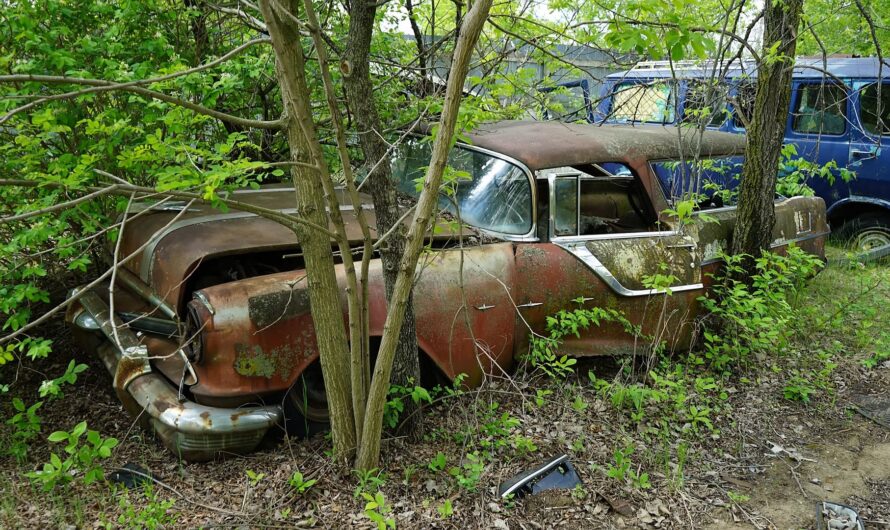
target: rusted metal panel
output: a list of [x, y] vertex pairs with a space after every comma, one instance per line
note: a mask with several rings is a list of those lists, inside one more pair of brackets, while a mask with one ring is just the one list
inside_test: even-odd
[[591, 163], [623, 161], [637, 159], [649, 160], [667, 158], [676, 158], [681, 151], [689, 156], [695, 152], [704, 157], [716, 157], [744, 152], [744, 136], [710, 131], [705, 134], [708, 140], [699, 142], [700, 132], [691, 129], [660, 127], [596, 126], [545, 121], [502, 121], [481, 126], [469, 136], [473, 145], [507, 155], [522, 162], [533, 170]]
[[[199, 382], [190, 390], [202, 402], [208, 403], [241, 395], [265, 395], [287, 390], [307, 366], [317, 358], [317, 342], [310, 312], [304, 271], [294, 271], [231, 282], [202, 290], [200, 299], [189, 302], [203, 327], [202, 338], [205, 356], [196, 366]], [[513, 358], [514, 313], [510, 291], [515, 281], [513, 270], [513, 246], [507, 242], [464, 249], [447, 250], [426, 254], [419, 264], [414, 296], [419, 347], [451, 378], [466, 372], [469, 384], [479, 383], [483, 373], [509, 368]], [[369, 269], [370, 331], [373, 336], [382, 336], [386, 310], [381, 264], [375, 259]], [[346, 283], [342, 268], [338, 266], [338, 277], [341, 287]], [[344, 323], [346, 316], [346, 301], [344, 296]]]

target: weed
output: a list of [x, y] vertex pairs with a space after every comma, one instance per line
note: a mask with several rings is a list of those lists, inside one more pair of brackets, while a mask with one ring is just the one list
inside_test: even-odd
[[[87, 430], [87, 422], [80, 422], [71, 432], [59, 431], [54, 432], [47, 438], [51, 443], [66, 442], [64, 451], [68, 456], [63, 460], [55, 453], [51, 454], [50, 461], [44, 464], [42, 470], [27, 473], [26, 476], [32, 480], [41, 484], [47, 492], [59, 484], [64, 484], [72, 481], [75, 475], [82, 473], [82, 480], [86, 485], [104, 478], [104, 470], [98, 461], [110, 457], [112, 449], [117, 446], [118, 442], [115, 438], [102, 438], [97, 431]], [[86, 443], [82, 444], [80, 439], [86, 433]]]
[[[151, 486], [147, 485], [144, 490], [145, 500], [135, 503], [131, 501], [129, 492], [123, 491], [118, 502], [122, 512], [117, 519], [117, 528], [138, 528], [150, 530], [175, 527], [178, 521], [179, 513], [172, 510], [175, 504], [175, 500], [159, 500]], [[113, 528], [112, 524], [107, 524], [107, 528]]]
[[27, 458], [28, 451], [32, 442], [41, 431], [41, 419], [36, 412], [42, 406], [43, 402], [41, 401], [27, 407], [21, 399], [16, 397], [12, 401], [13, 406], [17, 413], [8, 419], [6, 423], [11, 426], [13, 430], [9, 444], [6, 450], [8, 454], [15, 457], [20, 463], [24, 462]]
[[305, 479], [303, 475], [300, 471], [295, 471], [288, 480], [288, 484], [299, 494], [304, 494], [318, 481], [315, 479]]
[[364, 491], [361, 495], [367, 501], [364, 508], [364, 513], [372, 522], [376, 524], [378, 530], [386, 530], [387, 528], [396, 529], [396, 524], [395, 518], [387, 515], [391, 512], [391, 508], [387, 504], [385, 498], [382, 492], [377, 491], [373, 495]]
[[433, 472], [440, 472], [446, 468], [447, 462], [446, 456], [442, 451], [436, 453], [436, 456], [428, 463], [427, 467]]
[[264, 473], [257, 473], [249, 469], [245, 471], [249, 481], [251, 487], [254, 487], [261, 481], [265, 478], [266, 474]]
[[442, 519], [450, 518], [454, 513], [452, 503], [450, 499], [446, 499], [443, 504], [437, 507], [437, 511]]
[[386, 483], [386, 475], [377, 468], [365, 471], [357, 470], [353, 471], [358, 479], [358, 483], [354, 491], [354, 498], [358, 498], [367, 493], [376, 493]]
[[466, 455], [466, 459], [460, 467], [454, 466], [449, 469], [449, 474], [454, 477], [459, 487], [471, 492], [475, 492], [484, 470], [485, 465], [482, 457], [477, 451], [476, 452]]

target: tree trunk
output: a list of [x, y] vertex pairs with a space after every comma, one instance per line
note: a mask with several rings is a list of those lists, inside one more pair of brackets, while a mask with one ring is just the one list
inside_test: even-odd
[[[330, 414], [335, 460], [349, 459], [356, 448], [356, 430], [350, 384], [350, 358], [339, 288], [335, 272], [330, 238], [326, 235], [299, 225], [294, 227], [303, 253], [307, 275], [311, 312], [315, 329]], [[310, 141], [297, 118], [307, 112], [301, 105], [307, 105], [309, 92], [305, 81], [305, 62], [298, 27], [294, 21], [280, 16], [271, 8], [268, 0], [261, 0], [259, 4], [271, 38], [276, 57], [276, 71], [282, 98], [288, 116], [286, 132], [292, 160], [311, 166], [295, 165], [291, 170], [296, 193], [297, 215], [321, 226], [329, 226], [322, 183], [317, 170], [312, 168]], [[298, 2], [291, 0], [282, 3], [292, 14], [298, 13]]]
[[[344, 82], [366, 164], [375, 168], [369, 175], [365, 186], [372, 196], [379, 236], [386, 233], [398, 222], [400, 215], [397, 202], [395, 187], [391, 180], [390, 160], [387, 154], [388, 145], [382, 136], [383, 131], [377, 111], [369, 70], [371, 41], [377, 4], [360, 0], [353, 0], [349, 7], [349, 21], [348, 38], [344, 56]], [[413, 382], [420, 385], [420, 372], [412, 297], [409, 293], [404, 318], [393, 363], [391, 383], [395, 385], [408, 386]], [[398, 274], [398, 267], [405, 248], [405, 227], [397, 227], [380, 248], [386, 299], [390, 303]], [[422, 420], [418, 404], [406, 399], [400, 433], [418, 441], [422, 435]]]
[[487, 17], [493, 0], [476, 0], [466, 16], [456, 46], [437, 134], [433, 144], [431, 160], [426, 173], [422, 190], [408, 234], [384, 328], [384, 333], [371, 383], [363, 431], [363, 437], [356, 463], [358, 469], [369, 470], [378, 466], [380, 449], [383, 412], [392, 368], [392, 364], [410, 293], [412, 288], [418, 260], [431, 219], [438, 202], [438, 194], [454, 135], [461, 97], [473, 49]]
[[[751, 270], [752, 261], [770, 246], [775, 219], [774, 202], [778, 163], [784, 138], [789, 108], [793, 68], [799, 23], [803, 0], [781, 0], [777, 2], [766, 2], [764, 14], [764, 30], [763, 55], [758, 66], [757, 88], [754, 109], [746, 140], [746, 158], [743, 168], [738, 203], [738, 216], [732, 243], [732, 254], [749, 254], [747, 270]], [[779, 47], [773, 52], [769, 51], [777, 42]]]

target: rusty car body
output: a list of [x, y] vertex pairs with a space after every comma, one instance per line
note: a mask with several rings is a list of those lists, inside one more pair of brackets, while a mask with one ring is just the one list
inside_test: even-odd
[[[699, 303], [733, 231], [735, 206], [707, 208], [709, 222], [681, 222], [670, 214], [671, 196], [659, 183], [652, 165], [690, 155], [708, 159], [742, 156], [745, 142], [741, 136], [710, 131], [696, 138], [678, 129], [579, 125], [550, 122], [501, 122], [482, 126], [454, 148], [449, 164], [470, 174], [443, 203], [471, 229], [430, 235], [433, 251], [424, 254], [418, 267], [414, 292], [418, 342], [425, 369], [452, 379], [465, 373], [467, 385], [478, 384], [485, 373], [509, 369], [515, 358], [527, 350], [530, 331], [544, 332], [546, 317], [582, 299], [586, 304], [619, 310], [645, 334], [662, 337], [671, 349], [689, 348], [692, 338], [690, 322], [700, 311]], [[316, 342], [299, 245], [290, 229], [247, 212], [220, 212], [207, 206], [173, 207], [167, 202], [126, 223], [119, 255], [136, 255], [117, 271], [113, 301], [107, 284], [82, 294], [66, 315], [83, 349], [96, 350], [114, 378], [114, 388], [128, 411], [155, 430], [168, 448], [189, 460], [252, 451], [274, 425], [281, 423], [289, 403], [305, 416], [324, 415]], [[792, 243], [821, 256], [827, 231], [823, 199], [811, 197], [778, 198], [773, 246], [778, 250]], [[621, 325], [605, 323], [563, 343], [563, 352], [575, 356], [607, 355], [634, 351], [634, 340]], [[429, 142], [409, 139], [394, 158], [393, 169], [403, 192], [410, 193], [429, 158]], [[234, 192], [237, 199], [285, 211], [293, 206], [293, 190], [282, 184]], [[381, 336], [386, 310], [380, 260], [372, 260], [369, 276], [370, 334]], [[669, 293], [647, 287], [645, 277], [659, 271], [677, 278]], [[361, 240], [352, 208], [343, 207], [350, 237]], [[368, 207], [369, 225], [374, 226], [373, 208]]]

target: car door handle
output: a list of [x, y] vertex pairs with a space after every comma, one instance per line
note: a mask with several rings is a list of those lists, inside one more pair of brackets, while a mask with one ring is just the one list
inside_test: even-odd
[[876, 150], [862, 150], [854, 149], [850, 152], [852, 158], [859, 159], [865, 159], [876, 158]]

